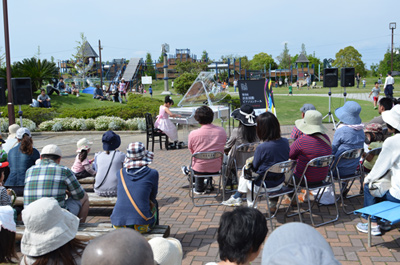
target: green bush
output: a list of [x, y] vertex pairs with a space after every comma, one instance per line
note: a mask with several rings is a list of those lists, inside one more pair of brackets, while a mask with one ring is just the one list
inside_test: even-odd
[[181, 74], [178, 78], [175, 79], [174, 84], [175, 91], [180, 94], [185, 95], [188, 90], [197, 77], [198, 75], [198, 73], [187, 73], [189, 72]]

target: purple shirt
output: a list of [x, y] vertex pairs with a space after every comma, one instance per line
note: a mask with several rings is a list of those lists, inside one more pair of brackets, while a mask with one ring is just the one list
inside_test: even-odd
[[[289, 157], [293, 160], [297, 160], [297, 165], [294, 171], [294, 174], [297, 179], [300, 179], [305, 168], [307, 163], [311, 160], [317, 157], [324, 156], [332, 154], [332, 147], [323, 140], [315, 135], [308, 135], [304, 134], [303, 136], [299, 138], [291, 145]], [[315, 167], [309, 167], [306, 172], [307, 182], [318, 182], [324, 180], [327, 175], [328, 171], [328, 167], [319, 168]], [[330, 143], [329, 137], [325, 134], [321, 135]]]
[[[193, 131], [189, 134], [188, 141], [188, 147], [191, 153], [193, 154], [197, 152], [216, 151], [224, 152], [224, 147], [226, 142], [227, 136], [225, 131], [222, 127], [216, 126], [212, 124], [202, 125], [199, 129]], [[217, 172], [221, 169], [222, 161], [222, 157], [221, 159], [207, 160], [201, 160], [197, 161], [194, 159], [192, 166], [193, 170], [200, 172]]]

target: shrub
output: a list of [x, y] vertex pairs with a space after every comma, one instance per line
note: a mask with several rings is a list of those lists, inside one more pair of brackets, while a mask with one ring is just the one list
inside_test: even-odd
[[133, 118], [135, 119], [130, 119], [126, 121], [126, 123], [127, 129], [132, 130], [146, 130], [146, 126], [145, 119], [143, 118]]
[[45, 121], [39, 124], [39, 129], [43, 131], [51, 131], [53, 126], [56, 122], [57, 121], [51, 120], [47, 121]]
[[87, 130], [91, 130], [95, 129], [95, 120], [93, 119], [87, 119], [86, 118], [85, 123]]
[[185, 95], [188, 90], [197, 77], [199, 75], [196, 73], [190, 73], [186, 72], [188, 73], [184, 73], [177, 78], [176, 78], [174, 83], [175, 91], [180, 94]]

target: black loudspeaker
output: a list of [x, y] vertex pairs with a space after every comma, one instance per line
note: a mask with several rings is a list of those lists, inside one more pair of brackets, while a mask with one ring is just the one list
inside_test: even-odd
[[341, 71], [341, 86], [344, 87], [353, 87], [355, 83], [355, 68], [342, 68]]
[[32, 96], [31, 79], [29, 78], [12, 78], [12, 83], [13, 103], [15, 105], [27, 105], [32, 104]]
[[324, 71], [323, 83], [323, 87], [337, 87], [338, 85], [338, 68], [325, 68]]
[[5, 80], [4, 78], [0, 78], [0, 105], [3, 106], [7, 105], [7, 99], [5, 93], [6, 89]]

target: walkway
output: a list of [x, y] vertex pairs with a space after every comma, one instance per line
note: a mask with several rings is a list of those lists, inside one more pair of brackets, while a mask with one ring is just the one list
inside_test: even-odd
[[[151, 167], [157, 169], [160, 175], [158, 199], [160, 207], [160, 224], [167, 224], [171, 226], [171, 236], [177, 238], [182, 242], [184, 253], [184, 259], [183, 264], [199, 265], [218, 260], [218, 245], [216, 241], [216, 234], [220, 217], [224, 211], [229, 211], [233, 209], [225, 206], [201, 207], [193, 207], [188, 194], [188, 183], [181, 173], [180, 166], [189, 163], [190, 153], [188, 149], [166, 151], [159, 148], [156, 144], [154, 161]], [[340, 219], [335, 223], [317, 229], [327, 240], [332, 247], [336, 257], [344, 264], [400, 264], [400, 233], [397, 226], [382, 236], [373, 238], [374, 247], [367, 248], [367, 235], [359, 233], [354, 226], [361, 219], [355, 215], [346, 215], [341, 213]], [[79, 139], [85, 137], [94, 142], [91, 152], [90, 157], [96, 152], [102, 150], [101, 138], [103, 133], [97, 132], [63, 132], [61, 133], [37, 133], [33, 135], [34, 144], [40, 151], [45, 144], [56, 143], [60, 146], [63, 152], [63, 157], [61, 163], [71, 167], [75, 157], [76, 143]], [[88, 222], [110, 222], [109, 217], [112, 211], [111, 207], [90, 209]], [[125, 133], [120, 132], [122, 142], [120, 150], [124, 151], [131, 141], [141, 141], [145, 143], [145, 134]], [[350, 200], [355, 208], [361, 208], [363, 202], [361, 197]], [[282, 126], [283, 137], [289, 137], [292, 126]], [[281, 211], [274, 223], [277, 226], [284, 224]], [[333, 138], [332, 124], [327, 124], [329, 137]], [[334, 210], [330, 206], [324, 213], [324, 217]], [[259, 207], [260, 211], [265, 211], [265, 205], [264, 201]], [[260, 264], [260, 256], [253, 264]], [[356, 185], [352, 190], [358, 190], [360, 185]], [[297, 243], [301, 244], [303, 239], [299, 238]], [[307, 215], [305, 221], [310, 223]], [[295, 219], [288, 219], [289, 222]]]

